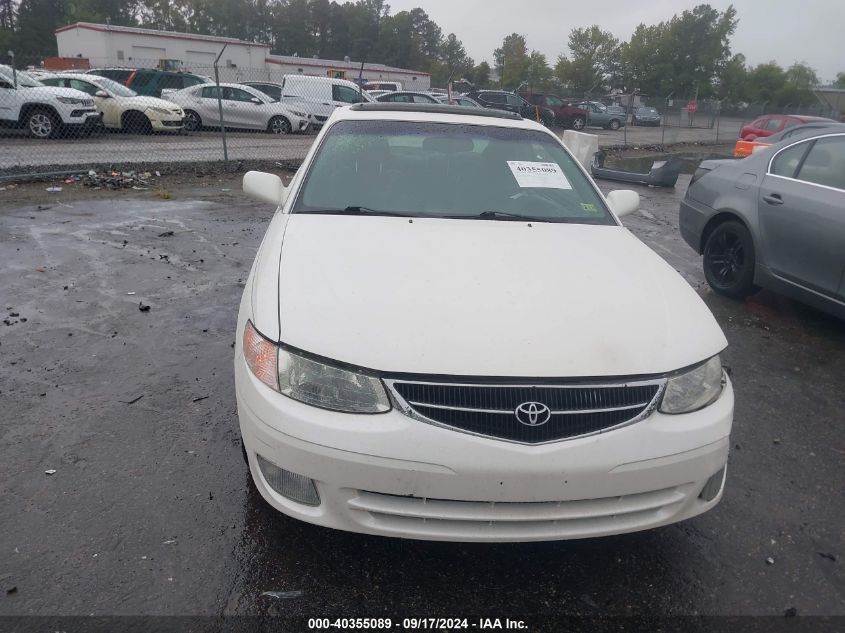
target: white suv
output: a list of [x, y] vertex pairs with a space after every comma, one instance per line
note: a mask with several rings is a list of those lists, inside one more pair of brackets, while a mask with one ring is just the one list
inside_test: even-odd
[[631, 190], [604, 195], [553, 132], [511, 113], [454, 106], [378, 103], [336, 109], [288, 188], [275, 175], [250, 172], [243, 178], [246, 192], [278, 206], [246, 283], [237, 324], [235, 374], [240, 429], [252, 477], [262, 496], [277, 510], [302, 520], [338, 529], [408, 538], [469, 541], [530, 541], [602, 536], [651, 528], [694, 517], [718, 504], [724, 486], [734, 403], [732, 387], [719, 362], [727, 341], [706, 305], [674, 269], [620, 224], [618, 218], [637, 209], [640, 197]]
[[31, 136], [42, 139], [53, 138], [63, 133], [72, 132], [87, 134], [100, 125], [100, 116], [94, 105], [93, 99], [84, 93], [74, 89], [50, 87], [44, 85], [26, 72], [12, 70], [10, 66], [0, 65], [0, 126], [14, 128], [26, 128]]

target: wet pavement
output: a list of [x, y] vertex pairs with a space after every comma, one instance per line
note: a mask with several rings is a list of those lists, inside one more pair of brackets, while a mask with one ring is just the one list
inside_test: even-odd
[[[706, 289], [698, 257], [681, 241], [677, 229], [677, 202], [689, 179], [683, 175], [675, 192], [641, 189], [644, 209], [625, 223], [699, 290], [725, 330], [731, 346], [724, 355], [736, 389], [736, 416], [725, 497], [713, 511], [687, 522], [644, 533], [585, 541], [508, 545], [424, 543], [342, 533], [300, 523], [272, 511], [251, 488], [239, 445], [232, 373], [232, 347], [237, 306], [254, 254], [272, 212], [265, 206], [243, 201], [234, 193], [196, 195], [190, 190], [174, 191], [172, 201], [149, 195], [51, 200], [50, 205], [4, 203], [0, 211], [0, 304], [6, 324], [0, 325], [0, 614], [283, 614], [295, 616], [455, 616], [484, 613], [498, 616], [749, 614], [845, 614], [845, 542], [842, 519], [845, 473], [845, 323], [766, 291], [741, 304], [717, 297]], [[265, 591], [301, 591], [295, 598], [279, 599], [260, 595]]]

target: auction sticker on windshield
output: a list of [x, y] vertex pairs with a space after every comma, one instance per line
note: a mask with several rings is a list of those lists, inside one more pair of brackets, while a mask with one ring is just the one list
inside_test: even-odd
[[557, 163], [550, 162], [506, 161], [520, 188], [542, 188], [571, 189], [572, 187]]

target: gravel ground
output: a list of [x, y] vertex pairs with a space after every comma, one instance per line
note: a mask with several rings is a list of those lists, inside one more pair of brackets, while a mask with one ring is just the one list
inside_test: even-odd
[[[232, 348], [237, 305], [254, 255], [272, 212], [267, 206], [243, 200], [234, 177], [162, 179], [155, 189], [168, 191], [169, 200], [152, 191], [69, 191], [48, 195], [42, 182], [0, 193], [0, 307], [7, 324], [0, 324], [0, 496], [0, 615], [281, 614], [292, 616], [447, 616], [477, 614], [542, 618], [601, 614], [642, 616], [709, 615], [845, 615], [845, 538], [842, 523], [845, 441], [841, 426], [845, 404], [845, 323], [765, 291], [740, 304], [709, 293], [697, 257], [680, 239], [677, 227], [678, 201], [689, 179], [683, 175], [675, 191], [640, 188], [643, 209], [625, 223], [701, 292], [731, 341], [724, 357], [736, 389], [736, 416], [725, 497], [713, 511], [687, 522], [643, 533], [585, 541], [513, 545], [448, 544], [404, 541], [342, 533], [299, 523], [270, 510], [250, 487], [239, 444], [232, 372]], [[298, 591], [297, 597], [281, 600], [261, 595], [265, 591]]]

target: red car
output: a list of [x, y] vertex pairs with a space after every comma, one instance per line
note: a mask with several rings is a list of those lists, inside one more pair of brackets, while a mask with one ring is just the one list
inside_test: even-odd
[[740, 140], [751, 141], [772, 135], [790, 127], [816, 121], [832, 121], [822, 117], [799, 115], [777, 115], [766, 115], [759, 117], [750, 123], [743, 126], [740, 131]]
[[585, 127], [587, 120], [585, 111], [571, 103], [571, 102], [555, 95], [538, 93], [521, 94], [529, 103], [551, 110], [554, 114], [555, 122], [566, 127], [570, 127], [576, 130], [581, 130]]

